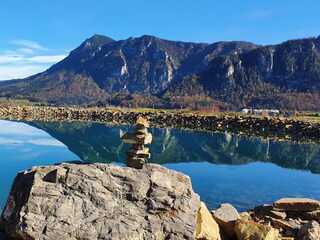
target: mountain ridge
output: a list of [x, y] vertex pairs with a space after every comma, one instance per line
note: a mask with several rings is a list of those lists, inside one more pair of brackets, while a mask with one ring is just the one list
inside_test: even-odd
[[[255, 107], [278, 107], [290, 109], [304, 109], [319, 110], [320, 102], [319, 90], [320, 82], [320, 37], [294, 40], [289, 40], [280, 44], [263, 46], [243, 41], [221, 42], [210, 44], [166, 40], [149, 35], [117, 41], [105, 36], [95, 34], [86, 40], [75, 49], [64, 59], [54, 65], [46, 71], [21, 80], [0, 82], [0, 96], [10, 98], [22, 98], [55, 104], [112, 104], [132, 106], [181, 107], [192, 107], [200, 105], [223, 105], [231, 109], [237, 109], [248, 106]], [[296, 97], [300, 100], [309, 99], [306, 104], [291, 104]], [[277, 103], [275, 99], [279, 100], [282, 104]]]

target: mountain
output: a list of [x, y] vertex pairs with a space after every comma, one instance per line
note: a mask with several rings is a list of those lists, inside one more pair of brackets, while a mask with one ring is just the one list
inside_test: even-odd
[[121, 105], [128, 107], [135, 107], [139, 106], [148, 107], [171, 108], [209, 106], [215, 105], [227, 109], [238, 109], [246, 107], [261, 108], [270, 108], [320, 111], [320, 37], [287, 41], [278, 45], [260, 46], [245, 42], [220, 42], [212, 44], [174, 41], [165, 40], [152, 36], [145, 36], [117, 41], [101, 35], [94, 35], [74, 50], [63, 60], [42, 73], [20, 80], [0, 82], [0, 97], [15, 98], [25, 98], [46, 103], [61, 104]]
[[[240, 165], [258, 161], [265, 162], [269, 162], [285, 168], [289, 168], [307, 170], [316, 173], [320, 173], [320, 144], [299, 144], [288, 141], [275, 141], [256, 138], [242, 137], [228, 133], [215, 133], [200, 131], [183, 131], [176, 129], [168, 129], [152, 128], [153, 142], [149, 147], [152, 155], [148, 162], [163, 164], [170, 163], [193, 162], [206, 162], [217, 164]], [[108, 163], [113, 162], [124, 163], [125, 156], [125, 152], [130, 146], [122, 143], [120, 138], [123, 133], [133, 131], [133, 126], [120, 126], [108, 124], [77, 122], [48, 122], [34, 121], [25, 123], [43, 130], [53, 137], [63, 143], [82, 160], [93, 162], [103, 162]]]
[[201, 94], [205, 93], [212, 98], [216, 100], [229, 103], [233, 108], [246, 107], [291, 109], [312, 110], [320, 110], [320, 37], [298, 40], [291, 40], [278, 45], [260, 47], [247, 52], [216, 57], [200, 75], [186, 78], [182, 81], [172, 86], [163, 94], [167, 96], [174, 95], [194, 95], [197, 89], [197, 94]]
[[100, 35], [94, 35], [69, 54], [69, 56], [46, 71], [25, 79], [0, 83], [1, 95], [7, 97], [21, 97], [53, 103], [69, 103], [73, 104], [86, 103], [95, 100], [102, 100], [119, 93], [128, 94], [136, 93], [151, 94], [156, 94], [163, 91], [186, 75], [203, 71], [211, 60], [218, 56], [232, 54], [236, 52], [245, 52], [258, 47], [254, 44], [243, 42], [220, 42], [212, 44], [183, 42], [165, 40], [151, 36], [143, 36], [139, 38], [130, 38], [126, 40], [116, 41]]

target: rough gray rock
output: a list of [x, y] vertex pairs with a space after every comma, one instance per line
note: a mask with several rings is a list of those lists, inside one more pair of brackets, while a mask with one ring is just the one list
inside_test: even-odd
[[299, 230], [297, 238], [299, 240], [319, 240], [320, 238], [320, 226], [318, 222], [314, 221], [311, 221], [307, 223]]
[[200, 206], [199, 196], [193, 192], [189, 176], [167, 169], [158, 165], [148, 164], [141, 170], [113, 165], [103, 164], [82, 164], [64, 163], [56, 166], [36, 167], [18, 174], [14, 181], [8, 200], [1, 218], [2, 225], [11, 237], [26, 239], [193, 239], [196, 231], [196, 223], [197, 211]]
[[233, 236], [236, 234], [234, 229], [235, 223], [236, 220], [241, 218], [238, 212], [231, 204], [227, 203], [228, 204], [221, 204], [220, 208], [219, 208], [214, 212], [213, 213], [213, 217], [217, 223], [218, 223], [228, 236], [232, 237]]

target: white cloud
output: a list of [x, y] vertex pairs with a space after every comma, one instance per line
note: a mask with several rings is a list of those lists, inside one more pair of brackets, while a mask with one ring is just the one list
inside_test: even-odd
[[3, 135], [10, 135], [29, 136], [48, 136], [48, 134], [44, 131], [28, 125], [24, 123], [20, 122], [13, 122], [4, 120], [0, 120], [0, 134]]
[[8, 55], [0, 55], [0, 63], [43, 63], [55, 63], [59, 61], [60, 61], [66, 57], [66, 55], [55, 55], [41, 56], [25, 57], [24, 55], [20, 54], [12, 54]]
[[48, 51], [50, 50], [42, 46], [36, 42], [28, 40], [23, 39], [19, 39], [17, 40], [12, 41], [12, 43], [18, 45], [33, 49], [38, 50], [44, 51]]
[[9, 42], [14, 45], [18, 45], [19, 46], [13, 49], [7, 49], [1, 52], [0, 53], [0, 80], [7, 80], [14, 79], [25, 78], [38, 73], [44, 71], [48, 68], [55, 63], [59, 62], [67, 56], [66, 52], [56, 54], [48, 55], [48, 50], [51, 53], [55, 52], [48, 49], [36, 42], [24, 39], [20, 39]]
[[20, 66], [22, 65], [19, 65], [15, 66], [0, 66], [0, 81], [7, 80], [24, 78], [28, 77], [37, 73], [42, 72], [46, 70], [51, 66], [49, 65], [26, 65]]
[[32, 144], [40, 146], [46, 146], [61, 147], [65, 147], [65, 145], [59, 141], [55, 139], [20, 139], [4, 138], [0, 137], [0, 145], [11, 146], [22, 146], [26, 144]]
[[0, 63], [9, 63], [18, 62], [22, 61], [23, 57], [23, 55], [15, 54], [10, 54], [8, 55], [0, 55]]
[[33, 139], [26, 141], [29, 143], [31, 143], [35, 145], [48, 146], [61, 147], [65, 147], [65, 145], [59, 141], [55, 139]]
[[26, 62], [43, 63], [55, 63], [60, 61], [64, 59], [67, 55], [53, 55], [49, 56], [37, 56], [29, 58], [26, 58]]
[[[38, 151], [36, 151], [38, 152], [34, 151], [26, 154], [20, 154], [16, 156], [13, 156], [12, 158], [13, 160], [24, 161], [33, 160], [39, 157], [39, 155], [40, 157], [42, 153]], [[20, 148], [18, 151], [20, 152]]]
[[0, 145], [10, 145], [8, 146], [15, 145], [21, 145], [21, 142], [23, 141], [19, 140], [6, 138], [1, 138], [0, 136]]
[[17, 49], [17, 51], [23, 54], [33, 54], [36, 52], [32, 49], [28, 48], [21, 48]]
[[26, 144], [32, 144], [41, 146], [45, 146], [64, 147], [65, 145], [59, 141], [53, 138], [47, 133], [44, 131], [20, 122], [15, 122], [0, 120], [0, 145], [11, 146], [22, 146]]

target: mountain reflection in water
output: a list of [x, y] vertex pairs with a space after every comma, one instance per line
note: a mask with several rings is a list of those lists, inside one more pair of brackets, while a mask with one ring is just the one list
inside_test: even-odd
[[[190, 176], [194, 190], [207, 205], [209, 209], [215, 209], [222, 203], [232, 203], [240, 212], [263, 203], [270, 203], [282, 197], [304, 197], [320, 199], [320, 170], [320, 144], [302, 144], [291, 142], [280, 142], [255, 138], [242, 137], [225, 133], [216, 133], [196, 131], [185, 131], [174, 129], [149, 128], [154, 137], [150, 149], [152, 157], [147, 161], [162, 164], [171, 169], [181, 172]], [[89, 162], [115, 163], [120, 165], [124, 165], [125, 151], [131, 146], [121, 143], [120, 136], [125, 133], [134, 131], [131, 126], [108, 125], [100, 123], [68, 122], [42, 122], [38, 121], [22, 123], [0, 120], [0, 211], [4, 206], [12, 183], [18, 172], [39, 165], [50, 165], [64, 161], [82, 160]]]
[[[226, 133], [214, 133], [202, 131], [184, 131], [176, 129], [168, 129], [150, 128], [149, 130], [153, 135], [153, 141], [150, 147], [151, 157], [147, 162], [161, 164], [195, 162], [207, 162], [216, 164], [239, 165], [246, 164], [252, 162], [267, 162], [272, 163], [284, 168], [288, 168], [304, 170], [308, 170], [314, 173], [320, 173], [320, 144], [306, 144], [287, 141], [277, 141], [254, 138], [242, 137]], [[70, 122], [43, 122], [33, 121], [26, 124], [42, 129], [64, 144], [83, 161], [109, 163], [113, 162], [124, 163], [125, 153], [129, 146], [122, 143], [120, 138], [123, 133], [133, 131], [132, 126], [109, 125], [98, 123]]]

